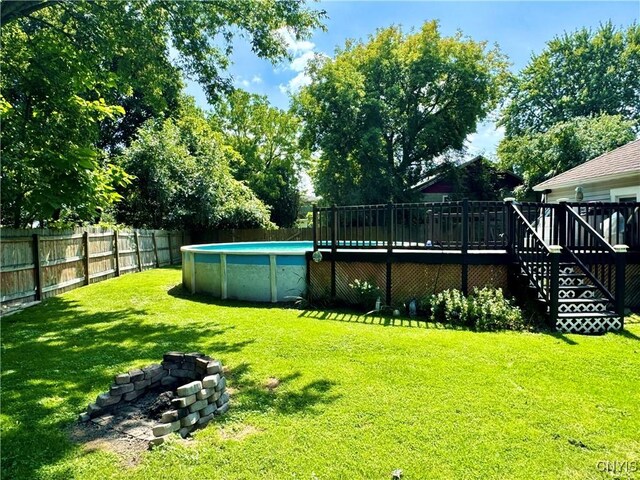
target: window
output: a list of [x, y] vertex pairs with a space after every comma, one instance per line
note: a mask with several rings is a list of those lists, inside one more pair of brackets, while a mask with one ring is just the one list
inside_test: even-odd
[[634, 202], [640, 200], [640, 186], [633, 187], [629, 187], [610, 189], [610, 196], [612, 202]]

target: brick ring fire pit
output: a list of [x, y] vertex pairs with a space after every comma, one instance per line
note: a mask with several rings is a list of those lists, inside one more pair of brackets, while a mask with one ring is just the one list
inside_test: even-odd
[[100, 426], [109, 428], [138, 439], [148, 441], [150, 445], [158, 445], [164, 442], [170, 434], [177, 431], [183, 438], [197, 428], [205, 427], [214, 416], [224, 414], [229, 409], [229, 395], [225, 392], [226, 384], [221, 362], [199, 353], [168, 352], [164, 355], [162, 364], [155, 364], [139, 369], [116, 375], [109, 391], [98, 395], [96, 401], [88, 406], [87, 411], [78, 417], [81, 422], [91, 421]]

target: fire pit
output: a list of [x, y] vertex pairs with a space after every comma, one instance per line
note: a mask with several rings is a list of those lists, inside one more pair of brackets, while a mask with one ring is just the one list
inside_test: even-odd
[[78, 417], [81, 422], [92, 422], [103, 427], [109, 428], [138, 439], [148, 441], [150, 445], [160, 445], [174, 432], [179, 432], [183, 438], [195, 429], [205, 427], [214, 416], [224, 414], [229, 409], [229, 396], [226, 392], [226, 382], [220, 362], [200, 353], [169, 352], [163, 356], [163, 362], [116, 375], [109, 391], [98, 395], [96, 401], [88, 406], [87, 411]]

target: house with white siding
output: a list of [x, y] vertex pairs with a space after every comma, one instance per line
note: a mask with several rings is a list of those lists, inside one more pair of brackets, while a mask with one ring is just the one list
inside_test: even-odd
[[[555, 202], [562, 198], [572, 202], [576, 199], [586, 202], [635, 202], [640, 201], [640, 138], [595, 158], [547, 180], [533, 187], [533, 191], [543, 193], [543, 201], [550, 202]], [[576, 193], [582, 194], [583, 198], [576, 198]]]

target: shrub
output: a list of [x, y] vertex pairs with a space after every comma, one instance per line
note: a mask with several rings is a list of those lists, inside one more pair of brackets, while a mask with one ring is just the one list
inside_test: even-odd
[[481, 289], [475, 289], [472, 296], [466, 297], [458, 290], [453, 289], [444, 291], [430, 298], [430, 317], [431, 321], [460, 326], [472, 327], [477, 330], [522, 329], [524, 324], [521, 310], [508, 299], [504, 297], [502, 289], [485, 287]]
[[460, 326], [468, 326], [468, 305], [467, 300], [459, 290], [453, 289], [449, 289], [432, 296], [431, 307], [431, 320], [436, 322], [447, 323]]
[[485, 287], [481, 289], [474, 288], [474, 295], [468, 298], [468, 313], [470, 322], [474, 325], [477, 330], [487, 330], [510, 329], [515, 330], [522, 329], [524, 324], [521, 310], [508, 299], [504, 297], [502, 289], [498, 289]]
[[358, 305], [367, 311], [373, 310], [377, 299], [380, 295], [380, 289], [371, 282], [355, 279], [353, 283], [349, 284], [349, 286], [354, 292], [356, 296]]

